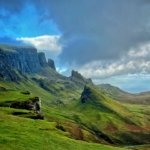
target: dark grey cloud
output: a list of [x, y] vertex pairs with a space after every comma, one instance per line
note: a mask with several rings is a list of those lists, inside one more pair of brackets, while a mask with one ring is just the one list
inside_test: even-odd
[[22, 7], [24, 7], [26, 1], [20, 0], [0, 0], [0, 17], [6, 17], [7, 16], [8, 18], [8, 14], [12, 15], [12, 13], [17, 13], [22, 10]]
[[98, 0], [68, 0], [62, 1], [50, 0], [52, 1], [45, 0], [44, 6], [46, 4], [50, 12], [50, 16], [57, 25], [59, 29], [62, 33], [62, 38], [61, 42], [64, 42], [64, 45], [62, 53], [59, 58], [65, 62], [75, 62], [78, 64], [84, 64], [90, 61], [97, 60], [118, 59], [127, 53], [131, 47], [136, 47], [142, 44], [150, 41], [150, 5], [149, 1], [145, 0]]

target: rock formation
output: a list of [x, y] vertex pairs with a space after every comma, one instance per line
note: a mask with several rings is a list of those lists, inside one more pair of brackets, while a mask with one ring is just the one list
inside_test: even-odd
[[4, 79], [17, 80], [18, 78], [15, 72], [14, 73], [14, 69], [17, 69], [23, 72], [38, 72], [40, 69], [39, 61], [36, 48], [30, 47], [20, 47], [14, 46], [0, 45], [0, 77], [3, 77]]
[[2, 44], [0, 44], [0, 78], [2, 78], [6, 80], [17, 81], [19, 80], [19, 76], [17, 75], [16, 70], [17, 70], [21, 73], [38, 73], [41, 69], [41, 67], [49, 66], [55, 70], [54, 60], [49, 59], [48, 63], [46, 60], [45, 55], [43, 52], [37, 53], [37, 49], [33, 47], [27, 46], [13, 46]]
[[84, 90], [81, 95], [81, 102], [84, 103], [88, 101], [89, 100], [91, 91], [90, 92], [90, 87], [86, 86], [85, 85]]
[[56, 72], [55, 64], [53, 60], [52, 59], [48, 59], [48, 66], [55, 70]]
[[77, 79], [84, 80], [83, 76], [79, 73], [76, 71], [72, 70], [71, 74], [71, 78], [72, 80], [76, 78]]
[[12, 108], [25, 109], [29, 110], [33, 110], [37, 113], [39, 114], [41, 111], [41, 99], [39, 97], [35, 97], [33, 98], [32, 98], [27, 101], [22, 102], [20, 101], [15, 101], [11, 103], [10, 107]]
[[39, 52], [38, 54], [39, 62], [42, 67], [47, 67], [48, 65], [47, 61], [46, 60], [45, 53], [43, 52]]
[[71, 82], [72, 81], [79, 85], [83, 87], [83, 86], [87, 84], [92, 85], [94, 85], [91, 79], [85, 79], [81, 74], [76, 71], [72, 70], [70, 80], [71, 78]]

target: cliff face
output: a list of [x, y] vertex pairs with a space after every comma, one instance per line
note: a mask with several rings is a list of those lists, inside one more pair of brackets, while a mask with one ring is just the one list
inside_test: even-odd
[[41, 52], [38, 53], [39, 62], [42, 67], [47, 67], [48, 65], [47, 61], [46, 60], [45, 53]]
[[18, 80], [18, 77], [14, 70], [15, 69], [17, 69], [22, 72], [29, 73], [36, 73], [40, 71], [41, 67], [48, 66], [48, 64], [46, 61], [45, 55], [44, 53], [40, 53], [38, 54], [36, 49], [32, 47], [27, 46], [23, 47], [19, 46], [12, 46], [0, 44], [0, 77], [1, 77], [5, 79], [9, 79], [14, 81]]
[[53, 60], [52, 59], [48, 59], [48, 66], [55, 70], [56, 72], [55, 64]]

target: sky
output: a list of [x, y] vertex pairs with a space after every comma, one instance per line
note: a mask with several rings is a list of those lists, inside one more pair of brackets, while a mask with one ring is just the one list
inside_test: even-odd
[[0, 0], [0, 43], [19, 45], [30, 45], [36, 47], [40, 51], [45, 52], [47, 58], [53, 58], [56, 64], [57, 71], [69, 77], [72, 69], [76, 70], [82, 74], [85, 78], [92, 78], [95, 84], [105, 83], [109, 83], [115, 86], [117, 86], [126, 91], [135, 93], [150, 90], [150, 0]]

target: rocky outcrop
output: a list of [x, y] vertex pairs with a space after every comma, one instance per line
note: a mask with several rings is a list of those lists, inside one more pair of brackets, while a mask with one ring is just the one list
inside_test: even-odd
[[71, 74], [71, 78], [72, 80], [75, 79], [84, 80], [83, 76], [79, 73], [76, 71], [72, 70]]
[[52, 59], [48, 59], [48, 66], [55, 70], [56, 72], [55, 64], [53, 60]]
[[19, 101], [15, 101], [10, 104], [11, 109], [12, 108], [25, 109], [29, 110], [33, 110], [37, 113], [39, 114], [41, 111], [41, 99], [39, 97], [35, 97], [33, 98], [32, 98], [28, 100], [23, 102]]
[[47, 67], [48, 65], [47, 61], [46, 60], [45, 53], [43, 52], [39, 52], [38, 54], [39, 62], [42, 67]]
[[56, 71], [54, 60], [50, 59], [49, 57], [48, 62], [46, 60], [45, 53], [41, 52], [38, 53], [39, 62], [42, 67], [48, 67], [48, 66]]
[[83, 87], [87, 84], [92, 85], [94, 85], [91, 79], [85, 79], [81, 74], [76, 71], [72, 70], [70, 80], [71, 78], [71, 82], [72, 81], [79, 85]]
[[87, 102], [90, 98], [91, 90], [90, 92], [90, 87], [86, 86], [85, 85], [84, 90], [81, 95], [81, 102], [83, 103]]

